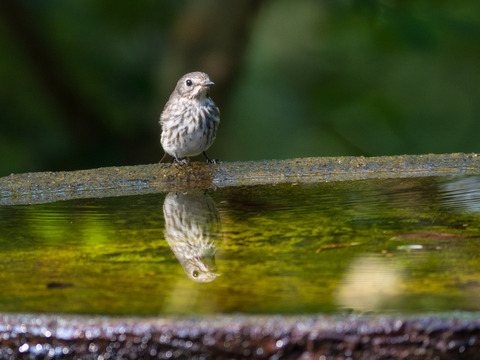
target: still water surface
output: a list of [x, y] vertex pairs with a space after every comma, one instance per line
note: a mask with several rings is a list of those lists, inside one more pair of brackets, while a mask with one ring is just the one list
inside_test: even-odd
[[63, 201], [45, 204], [0, 207], [0, 311], [57, 312], [99, 314], [150, 315], [163, 314], [272, 313], [288, 314], [362, 312], [417, 312], [463, 310], [480, 310], [480, 176], [463, 177], [429, 177], [425, 178], [222, 188], [216, 190]]

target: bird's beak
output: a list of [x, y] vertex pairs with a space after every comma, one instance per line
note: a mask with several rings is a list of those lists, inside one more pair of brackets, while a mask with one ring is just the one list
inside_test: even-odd
[[215, 83], [209, 80], [210, 81], [206, 81], [201, 84], [203, 86], [210, 86], [215, 84]]

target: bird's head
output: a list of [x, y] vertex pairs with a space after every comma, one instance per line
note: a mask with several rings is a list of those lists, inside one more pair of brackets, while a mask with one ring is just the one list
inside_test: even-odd
[[175, 90], [180, 96], [194, 100], [202, 100], [209, 96], [209, 92], [210, 86], [214, 84], [206, 73], [200, 72], [192, 72], [183, 76], [178, 82]]

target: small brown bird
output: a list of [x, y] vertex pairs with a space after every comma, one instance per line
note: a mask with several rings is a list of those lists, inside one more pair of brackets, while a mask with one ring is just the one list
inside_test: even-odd
[[210, 86], [214, 84], [206, 73], [200, 72], [193, 72], [185, 75], [179, 80], [174, 91], [171, 95], [162, 112], [160, 118], [160, 123], [162, 130], [161, 139], [161, 143], [165, 153], [174, 156], [174, 162], [188, 164], [188, 158], [203, 153], [207, 159], [207, 163], [217, 162], [209, 158], [205, 152], [212, 144], [215, 139], [220, 117], [219, 109], [209, 96]]

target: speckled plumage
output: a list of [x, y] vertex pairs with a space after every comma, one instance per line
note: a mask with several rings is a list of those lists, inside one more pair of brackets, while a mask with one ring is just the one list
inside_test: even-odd
[[188, 162], [188, 158], [203, 153], [206, 157], [208, 162], [211, 162], [205, 152], [212, 144], [215, 139], [218, 125], [220, 121], [220, 115], [219, 110], [209, 95], [210, 86], [214, 84], [210, 79], [208, 75], [202, 72], [193, 72], [185, 75], [178, 81], [176, 86], [164, 108], [160, 117], [160, 124], [162, 129], [161, 140], [162, 146], [166, 153], [174, 157], [176, 162]]
[[176, 257], [179, 261], [184, 271], [189, 278], [197, 282], [211, 282], [219, 275], [216, 271], [215, 261], [214, 256], [222, 240], [219, 215], [214, 200], [203, 192], [194, 192], [192, 193], [169, 193], [166, 197], [163, 206], [163, 210], [165, 222], [165, 238]]

